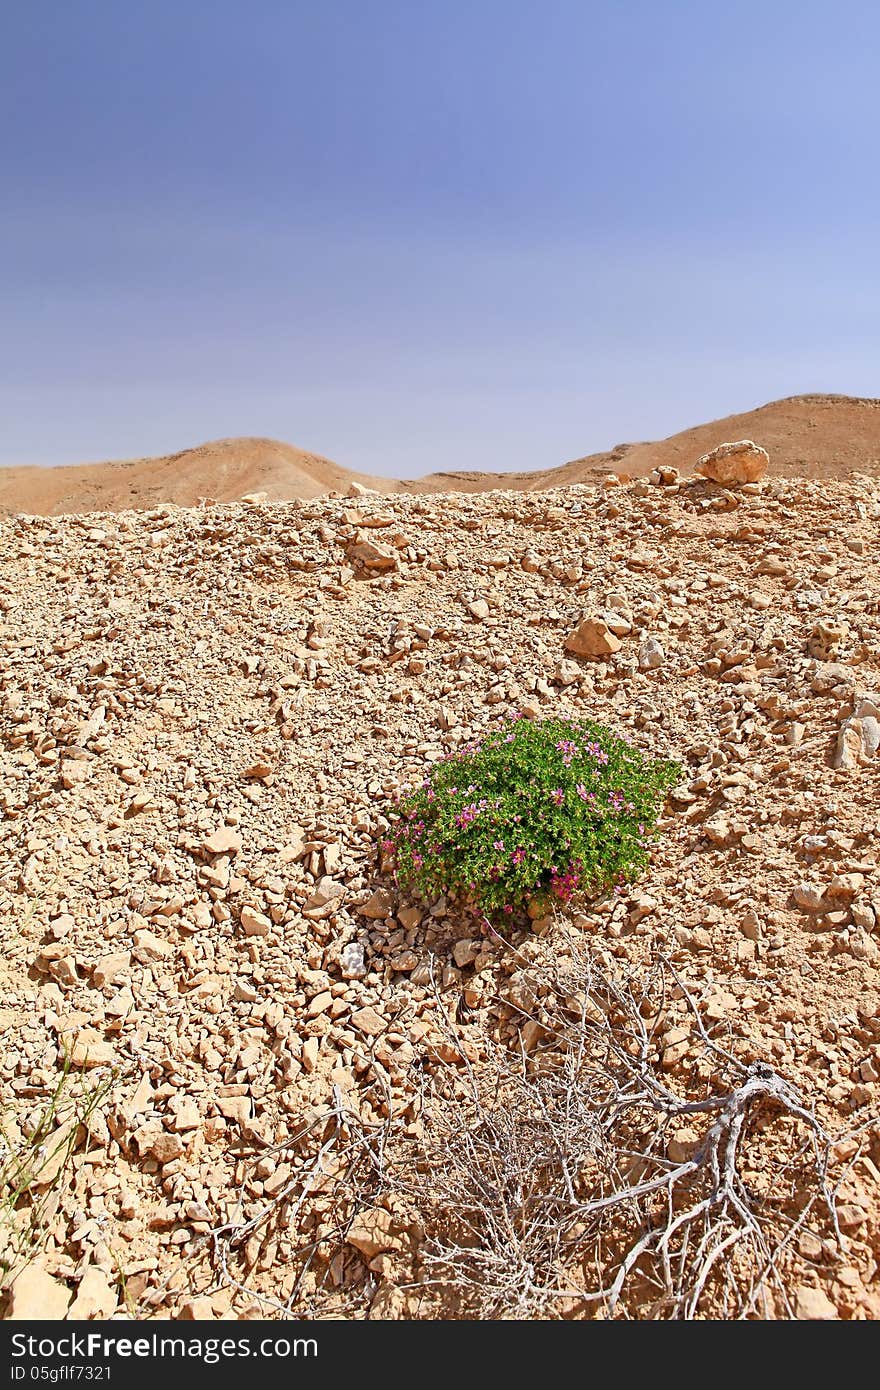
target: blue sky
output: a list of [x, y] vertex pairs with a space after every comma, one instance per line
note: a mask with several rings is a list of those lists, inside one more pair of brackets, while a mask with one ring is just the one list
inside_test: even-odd
[[0, 18], [0, 463], [62, 463], [163, 453], [229, 434], [271, 434], [368, 472], [411, 477], [439, 468], [545, 468], [628, 439], [651, 438], [788, 394], [818, 390], [880, 396], [879, 11], [875, 4], [808, 0], [698, 0], [196, 0], [18, 0]]

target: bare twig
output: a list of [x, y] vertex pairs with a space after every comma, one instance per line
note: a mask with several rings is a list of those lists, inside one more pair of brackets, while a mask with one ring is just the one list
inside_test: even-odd
[[[745, 1064], [710, 1037], [694, 995], [668, 960], [661, 958], [646, 972], [608, 973], [582, 942], [568, 943], [567, 960], [548, 971], [549, 1001], [534, 1019], [544, 1027], [545, 1047], [535, 1060], [496, 1053], [491, 1076], [469, 1074], [469, 1102], [443, 1107], [433, 1096], [425, 1101], [427, 1155], [412, 1169], [411, 1189], [435, 1217], [423, 1257], [431, 1281], [459, 1289], [463, 1317], [552, 1316], [600, 1305], [608, 1316], [694, 1318], [711, 1306], [718, 1317], [750, 1317], [768, 1288], [784, 1286], [784, 1262], [792, 1253], [792, 1240], [820, 1204], [836, 1232], [835, 1202], [826, 1175], [831, 1138], [791, 1084], [764, 1061]], [[659, 1019], [673, 989], [692, 1017], [694, 1043], [715, 1068], [714, 1084], [702, 1094], [672, 1083], [660, 1068]], [[761, 1147], [760, 1160], [784, 1186], [773, 1202], [756, 1196], [750, 1169], [757, 1160], [754, 1121], [774, 1125], [774, 1145]], [[670, 1123], [710, 1121], [688, 1156], [670, 1161], [666, 1142]], [[783, 1179], [783, 1154], [795, 1164], [796, 1176]]]

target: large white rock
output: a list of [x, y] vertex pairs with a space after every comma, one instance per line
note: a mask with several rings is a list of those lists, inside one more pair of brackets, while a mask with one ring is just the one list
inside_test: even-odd
[[644, 670], [650, 670], [657, 669], [663, 665], [666, 659], [664, 648], [656, 638], [648, 636], [640, 645], [638, 655], [639, 669]]
[[346, 944], [341, 951], [339, 957], [343, 976], [347, 979], [361, 979], [367, 974], [367, 967], [364, 952], [364, 948], [360, 943], [352, 941]]
[[880, 748], [880, 694], [869, 693], [857, 702], [852, 715], [841, 724], [831, 765], [838, 769], [851, 770], [868, 764], [874, 759]]
[[769, 466], [768, 452], [749, 439], [721, 444], [701, 457], [695, 466], [695, 472], [724, 486], [739, 485], [756, 481], [763, 477]]

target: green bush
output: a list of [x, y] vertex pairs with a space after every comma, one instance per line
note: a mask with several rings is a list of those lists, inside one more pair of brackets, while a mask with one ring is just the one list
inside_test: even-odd
[[601, 725], [585, 720], [551, 718], [537, 723], [515, 715], [501, 727], [433, 766], [420, 787], [403, 795], [391, 810], [391, 828], [381, 847], [391, 856], [398, 882], [429, 897], [446, 893], [499, 924], [525, 908], [540, 916], [555, 900], [565, 904], [577, 890], [595, 893], [633, 880], [648, 861], [648, 845], [668, 791], [682, 776], [680, 765], [646, 756]]

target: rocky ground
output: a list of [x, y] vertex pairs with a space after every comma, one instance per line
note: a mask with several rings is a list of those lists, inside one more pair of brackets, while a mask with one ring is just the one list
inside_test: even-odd
[[[327, 1184], [286, 1141], [342, 1103], [370, 1124], [415, 1134], [426, 1075], [481, 1061], [492, 1042], [540, 1053], [542, 971], [535, 965], [524, 1005], [523, 976], [560, 927], [544, 921], [509, 945], [481, 938], [445, 903], [421, 904], [399, 894], [376, 854], [389, 797], [505, 713], [588, 715], [687, 768], [668, 808], [649, 873], [621, 900], [580, 904], [570, 920], [621, 963], [667, 953], [743, 1059], [767, 1058], [836, 1132], [865, 1127], [839, 1146], [842, 1246], [803, 1233], [791, 1290], [797, 1317], [875, 1318], [880, 1312], [880, 1131], [869, 1126], [880, 1099], [880, 756], [875, 749], [880, 680], [880, 482], [768, 478], [733, 490], [671, 471], [650, 481], [474, 495], [353, 497], [58, 517], [13, 516], [0, 523], [0, 927], [4, 947], [0, 1081], [6, 1156], [21, 1152], [63, 1081], [50, 1135], [9, 1224], [14, 1246], [39, 1202], [42, 1226], [5, 1306], [12, 1316], [271, 1317], [293, 1297], [348, 1316], [418, 1316], [418, 1223], [397, 1213], [392, 1193], [333, 1227]], [[685, 1019], [670, 1019], [660, 1063], [671, 1080], [687, 1078], [694, 1042]], [[315, 1257], [305, 1271], [292, 1255], [302, 1230], [315, 1232]], [[243, 1236], [233, 1248], [204, 1238], [227, 1222]], [[585, 617], [598, 654], [566, 641]], [[273, 1203], [280, 1218], [242, 1228]]]

